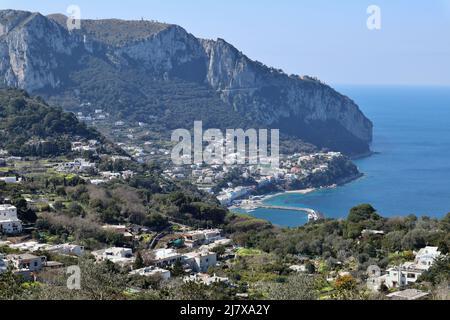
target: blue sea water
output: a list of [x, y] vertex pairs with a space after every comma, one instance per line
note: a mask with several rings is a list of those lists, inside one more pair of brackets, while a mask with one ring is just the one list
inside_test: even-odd
[[[443, 217], [450, 209], [450, 87], [339, 87], [337, 90], [353, 99], [374, 123], [374, 139], [372, 150], [379, 153], [370, 157], [355, 161], [364, 177], [347, 185], [331, 189], [317, 191], [306, 195], [286, 194], [267, 200], [268, 204], [302, 207], [308, 207], [323, 212], [326, 217], [345, 218], [352, 207], [364, 203], [370, 203], [385, 217], [413, 214], [420, 216]], [[258, 209], [252, 213], [254, 216], [268, 220], [278, 225], [291, 227], [305, 224], [307, 220], [305, 215], [295, 212]]]

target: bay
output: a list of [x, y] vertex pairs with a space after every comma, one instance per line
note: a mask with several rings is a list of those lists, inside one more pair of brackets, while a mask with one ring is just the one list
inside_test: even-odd
[[[355, 161], [364, 177], [349, 184], [332, 189], [323, 189], [306, 195], [294, 194], [284, 194], [267, 200], [267, 204], [310, 208], [323, 212], [327, 218], [345, 218], [352, 207], [364, 203], [371, 203], [384, 217], [401, 216], [412, 214], [420, 216], [443, 217], [450, 209], [450, 87], [348, 86], [340, 86], [337, 90], [353, 99], [374, 123], [374, 138], [372, 150], [378, 153], [370, 157]], [[250, 214], [268, 220], [277, 225], [293, 227], [306, 223], [307, 217], [297, 212], [262, 209], [257, 209]]]

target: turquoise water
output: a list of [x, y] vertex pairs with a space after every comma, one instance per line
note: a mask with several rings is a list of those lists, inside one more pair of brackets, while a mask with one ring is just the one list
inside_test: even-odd
[[[362, 110], [374, 123], [374, 139], [372, 150], [380, 153], [371, 157], [355, 161], [361, 171], [365, 174], [364, 178], [335, 189], [322, 190], [306, 195], [286, 194], [267, 200], [269, 204], [306, 207], [322, 211], [327, 217], [338, 218], [346, 217], [350, 208], [361, 203], [371, 203], [384, 217], [414, 214], [421, 216], [443, 217], [450, 209], [450, 88], [438, 87], [339, 87], [338, 90], [356, 101]], [[259, 209], [252, 213], [256, 217], [267, 219], [277, 225], [288, 226], [296, 226], [304, 224], [307, 219], [302, 213]]]

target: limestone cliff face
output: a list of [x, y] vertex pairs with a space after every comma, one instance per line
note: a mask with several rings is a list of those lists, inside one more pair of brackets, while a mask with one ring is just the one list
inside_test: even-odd
[[0, 72], [3, 82], [8, 86], [21, 88], [30, 91], [34, 91], [46, 87], [54, 88], [61, 84], [58, 75], [58, 69], [63, 67], [64, 58], [71, 56], [75, 44], [68, 33], [54, 22], [37, 13], [20, 12], [7, 10], [8, 11], [0, 11]]
[[132, 42], [114, 50], [114, 55], [127, 57], [140, 62], [147, 69], [157, 72], [170, 72], [180, 65], [186, 64], [196, 60], [205, 58], [204, 53], [196, 38], [178, 26], [170, 26], [160, 32], [145, 40]]
[[251, 60], [229, 44], [220, 39], [216, 41], [202, 41], [208, 57], [208, 69], [207, 82], [221, 93], [222, 97], [237, 108], [242, 110], [250, 116], [256, 117], [260, 120], [270, 125], [278, 122], [282, 119], [293, 117], [299, 121], [299, 126], [303, 122], [308, 123], [317, 121], [326, 122], [331, 120], [335, 121], [341, 125], [357, 138], [367, 142], [372, 141], [372, 124], [363, 114], [355, 103], [317, 80], [306, 77], [290, 76]]
[[213, 89], [232, 110], [263, 125], [280, 128], [286, 132], [325, 147], [343, 150], [342, 145], [348, 144], [351, 151], [351, 144], [359, 144], [358, 152], [368, 151], [368, 146], [372, 139], [372, 124], [363, 114], [354, 102], [317, 80], [306, 77], [289, 76], [280, 71], [251, 60], [231, 45], [220, 39], [216, 41], [198, 39], [178, 26], [147, 22], [112, 20], [82, 21], [82, 30], [67, 31], [63, 15], [45, 17], [37, 13], [7, 10], [0, 12], [0, 80], [4, 85], [34, 91], [59, 89], [67, 86], [70, 74], [77, 71], [74, 62], [79, 60], [81, 56], [94, 56], [119, 69], [144, 70], [149, 77], [165, 79], [178, 78], [203, 84]]

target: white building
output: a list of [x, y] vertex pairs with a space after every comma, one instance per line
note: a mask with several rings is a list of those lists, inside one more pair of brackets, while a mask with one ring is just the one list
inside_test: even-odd
[[107, 182], [106, 180], [100, 179], [92, 179], [88, 181], [93, 185], [99, 185]]
[[104, 178], [109, 180], [118, 179], [122, 176], [121, 175], [119, 172], [115, 172], [105, 171], [104, 172], [100, 172], [100, 175]]
[[6, 257], [8, 264], [13, 266], [16, 271], [23, 272], [37, 272], [41, 270], [46, 262], [46, 257], [43, 256], [41, 257], [26, 253], [27, 254], [13, 254]]
[[131, 271], [130, 274], [133, 275], [137, 275], [149, 277], [158, 277], [165, 281], [169, 280], [171, 276], [171, 274], [168, 270], [152, 266], [153, 267], [147, 267], [140, 269]]
[[85, 254], [85, 250], [84, 246], [77, 245], [73, 244], [58, 244], [60, 245], [51, 246], [45, 249], [45, 250], [49, 252], [53, 252], [64, 255], [69, 255], [81, 257]]
[[185, 263], [187, 263], [194, 272], [207, 272], [210, 267], [213, 267], [217, 265], [217, 254], [212, 252], [204, 251], [200, 251], [202, 252], [191, 252], [184, 255], [184, 259]]
[[117, 247], [114, 247], [106, 249], [91, 252], [95, 258], [97, 262], [105, 261], [107, 260], [122, 266], [126, 266], [134, 263], [135, 259], [132, 250], [133, 249]]
[[8, 244], [9, 248], [22, 251], [33, 252], [47, 249], [50, 246], [47, 244], [41, 244], [35, 241], [30, 241], [26, 242], [13, 244]]
[[16, 234], [22, 232], [22, 224], [21, 220], [18, 219], [17, 214], [17, 208], [11, 205], [0, 205], [0, 233], [11, 234]]
[[234, 200], [238, 199], [247, 195], [251, 192], [252, 189], [248, 187], [244, 187], [240, 186], [233, 189], [227, 189], [222, 191], [217, 197], [217, 198], [221, 203], [223, 205], [230, 205]]
[[384, 280], [383, 283], [389, 288], [395, 288], [404, 287], [415, 283], [420, 276], [424, 270], [422, 269], [418, 269], [414, 263], [406, 263], [399, 267], [388, 268], [386, 275], [382, 276]]
[[400, 288], [414, 284], [422, 274], [432, 266], [434, 262], [441, 254], [436, 247], [427, 247], [420, 250], [416, 255], [414, 262], [407, 262], [397, 267], [393, 267], [388, 269], [386, 274], [380, 277], [371, 279], [372, 284], [368, 285], [377, 290], [379, 290], [380, 286], [384, 284], [389, 288]]
[[18, 182], [17, 178], [14, 176], [10, 176], [12, 177], [0, 177], [0, 181], [2, 181], [6, 183], [7, 184], [14, 184]]
[[95, 169], [96, 165], [95, 163], [92, 163], [88, 161], [81, 158], [78, 158], [73, 161], [64, 163], [58, 165], [57, 171], [62, 172], [86, 172], [86, 171]]
[[172, 266], [178, 261], [182, 262], [183, 260], [183, 256], [173, 249], [158, 249], [151, 252], [152, 256], [151, 258], [152, 262], [155, 266], [161, 267], [165, 267]]
[[208, 229], [206, 230], [197, 230], [188, 232], [184, 234], [185, 244], [188, 247], [194, 247], [203, 245], [207, 245], [224, 238], [221, 235], [221, 230], [219, 229]]
[[208, 286], [209, 286], [215, 283], [224, 283], [229, 284], [229, 279], [225, 277], [219, 277], [215, 275], [211, 276], [207, 274], [201, 273], [197, 273], [199, 274], [192, 275], [184, 278], [183, 280], [185, 283], [190, 282], [202, 283]]
[[366, 229], [361, 232], [362, 237], [363, 236], [378, 235], [382, 236], [386, 233], [384, 231], [374, 230], [372, 230]]
[[292, 265], [288, 268], [291, 270], [298, 273], [305, 273], [307, 272], [306, 265]]
[[441, 252], [439, 250], [438, 252], [438, 247], [426, 247], [422, 249], [417, 253], [415, 260], [416, 265], [421, 269], [428, 270], [433, 264], [435, 260], [441, 256]]
[[227, 238], [222, 238], [220, 239], [215, 241], [209, 244], [203, 245], [200, 248], [199, 246], [199, 250], [206, 251], [212, 251], [218, 247], [221, 246], [226, 247], [231, 245], [232, 244], [232, 240]]

